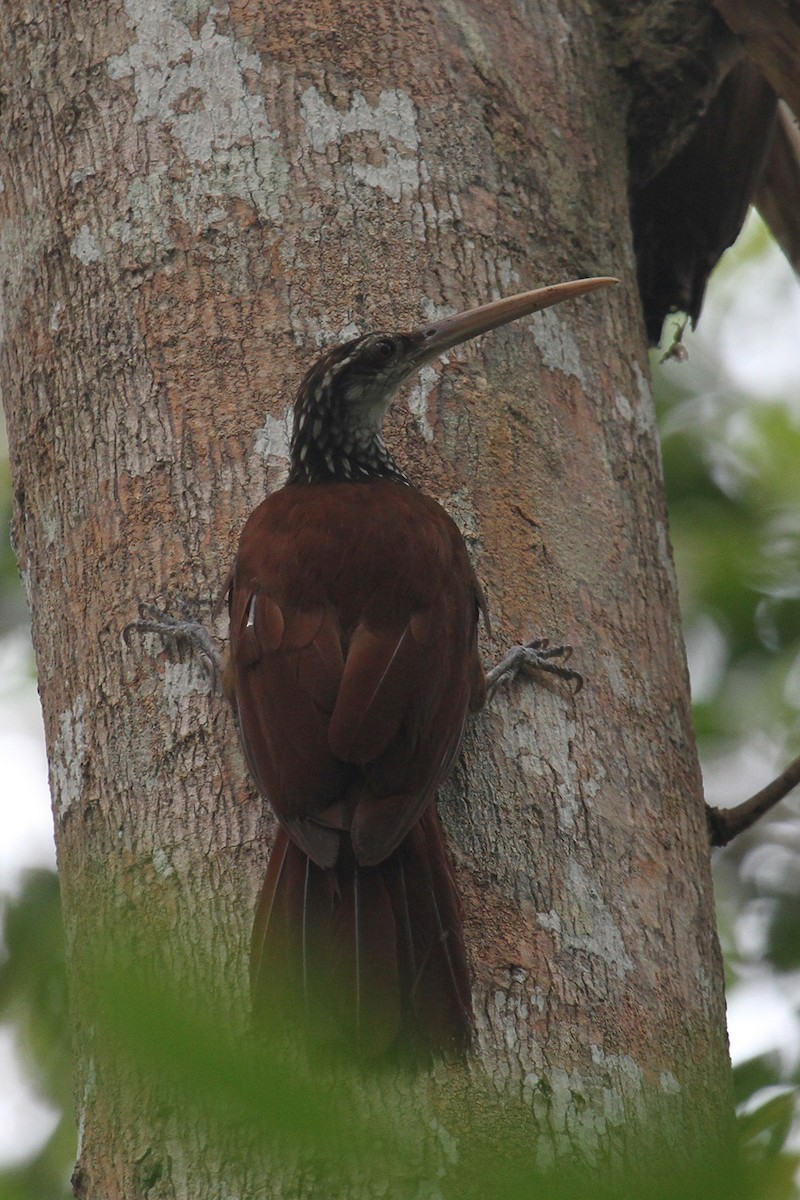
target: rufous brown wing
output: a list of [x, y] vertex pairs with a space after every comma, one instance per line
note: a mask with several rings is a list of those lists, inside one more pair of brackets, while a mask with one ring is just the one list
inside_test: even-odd
[[289, 485], [259, 505], [243, 530], [230, 590], [231, 653], [235, 708], [251, 774], [282, 823], [255, 923], [252, 958], [254, 999], [258, 1010], [317, 1013], [311, 1025], [374, 1054], [401, 1036], [436, 1050], [466, 1046], [471, 1023], [468, 977], [457, 900], [433, 799], [459, 748], [467, 711], [484, 700], [484, 675], [477, 653], [477, 626], [481, 595], [460, 534], [448, 514], [431, 499], [392, 478], [367, 481]]
[[370, 1057], [402, 1044], [440, 1053], [467, 1047], [472, 1029], [469, 977], [457, 895], [435, 804], [436, 793], [458, 754], [467, 715], [486, 697], [486, 677], [478, 656], [477, 631], [483, 600], [462, 536], [443, 507], [414, 488], [382, 442], [381, 423], [393, 395], [420, 367], [456, 344], [540, 309], [616, 281], [604, 278], [575, 281], [503, 299], [403, 333], [375, 333], [327, 350], [310, 368], [296, 396], [288, 484], [260, 504], [245, 524], [229, 584], [230, 656], [225, 675], [250, 771], [281, 823], [258, 905], [252, 941], [251, 974], [255, 1013], [267, 1024], [299, 1018], [308, 1033]]

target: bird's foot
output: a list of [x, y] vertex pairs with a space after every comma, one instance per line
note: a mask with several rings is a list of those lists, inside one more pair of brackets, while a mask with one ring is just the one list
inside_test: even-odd
[[176, 604], [182, 615], [175, 616], [151, 604], [143, 602], [139, 604], [139, 619], [129, 623], [124, 627], [122, 634], [125, 644], [130, 647], [132, 634], [156, 633], [175, 647], [180, 641], [189, 644], [193, 651], [197, 653], [209, 676], [214, 690], [218, 689], [222, 668], [222, 660], [207, 629], [193, 617], [188, 605], [180, 601]]
[[487, 700], [491, 700], [500, 684], [507, 679], [514, 680], [522, 670], [531, 670], [547, 672], [574, 684], [575, 693], [579, 692], [583, 685], [583, 675], [564, 665], [572, 653], [572, 647], [568, 645], [550, 646], [548, 638], [537, 638], [525, 644], [512, 647], [498, 664], [487, 673]]

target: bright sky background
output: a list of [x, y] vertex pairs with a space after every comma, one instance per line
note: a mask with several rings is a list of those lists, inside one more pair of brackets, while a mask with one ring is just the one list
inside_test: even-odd
[[[715, 277], [700, 332], [684, 339], [694, 363], [702, 362], [710, 339], [719, 339], [730, 376], [753, 395], [795, 397], [800, 411], [800, 285], [780, 253], [772, 248], [765, 257], [745, 264], [738, 273]], [[30, 667], [28, 638], [16, 633], [0, 641], [0, 895], [17, 892], [22, 871], [29, 866], [55, 865], [46, 763], [38, 698]], [[729, 999], [729, 1032], [734, 1063], [774, 1047], [793, 1064], [800, 1058], [800, 1031], [795, 1014], [800, 1006], [800, 981], [777, 984], [762, 977], [736, 987]], [[52, 1133], [58, 1115], [36, 1100], [14, 1048], [13, 1030], [0, 1024], [0, 1166], [22, 1161]], [[764, 785], [771, 766], [752, 746], [706, 779], [709, 801], [729, 804]], [[703, 645], [696, 652], [695, 672], [702, 675]]]
[[[31, 654], [28, 636], [17, 633], [0, 639], [0, 837], [0, 896], [17, 893], [23, 869], [34, 866], [56, 866], [43, 730], [37, 690], [31, 674]], [[0, 1168], [27, 1159], [51, 1135], [58, 1120], [58, 1113], [38, 1100], [17, 1053], [13, 1028], [0, 1022]]]

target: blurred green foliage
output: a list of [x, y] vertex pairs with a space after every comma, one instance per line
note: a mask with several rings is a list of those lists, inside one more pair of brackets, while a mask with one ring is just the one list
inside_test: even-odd
[[64, 954], [58, 881], [54, 872], [45, 869], [27, 871], [19, 897], [5, 899], [2, 906], [3, 950], [0, 966], [0, 1020], [12, 1023], [36, 1093], [62, 1114], [54, 1132], [29, 1164], [0, 1174], [0, 1198], [19, 1200], [59, 1200], [70, 1193], [65, 1189], [75, 1148], [75, 1128], [72, 1112], [71, 1075]]
[[[656, 1200], [751, 1200], [755, 1195], [748, 1178], [731, 1161], [710, 1155], [691, 1164], [663, 1160], [661, 1148], [671, 1141], [662, 1122], [641, 1134], [649, 1149], [639, 1165], [636, 1189], [621, 1185], [612, 1165], [619, 1147], [610, 1122], [603, 1136], [604, 1163], [587, 1170], [561, 1162], [557, 1168], [542, 1168], [532, 1143], [530, 1107], [500, 1098], [489, 1080], [483, 1092], [474, 1077], [467, 1088], [456, 1072], [439, 1096], [436, 1121], [418, 1098], [411, 1072], [393, 1065], [355, 1066], [327, 1055], [310, 1061], [274, 1037], [262, 1040], [233, 1029], [229, 1018], [206, 994], [200, 999], [151, 970], [161, 947], [139, 943], [135, 955], [116, 955], [108, 948], [130, 929], [105, 929], [102, 960], [97, 959], [85, 1024], [91, 1029], [94, 1080], [112, 1077], [117, 1094], [130, 1084], [139, 1112], [144, 1103], [151, 1139], [147, 1156], [137, 1164], [145, 1171], [143, 1193], [165, 1194], [156, 1186], [169, 1173], [169, 1146], [200, 1147], [212, 1172], [217, 1164], [241, 1163], [252, 1180], [268, 1173], [273, 1154], [290, 1179], [301, 1178], [303, 1194], [335, 1199], [339, 1195], [390, 1196], [410, 1200], [433, 1194], [445, 1200], [626, 1200], [639, 1195]], [[58, 1195], [29, 1188], [5, 1196]], [[447, 1141], [456, 1134], [458, 1153]]]
[[[773, 253], [762, 227], [752, 221], [736, 249], [720, 264], [698, 332], [685, 336], [689, 362], [654, 363], [655, 386], [685, 630], [693, 669], [696, 725], [711, 801], [734, 803], [761, 785], [800, 749], [800, 405], [795, 394], [750, 394], [731, 367], [731, 322], [737, 322], [737, 284]], [[316, 1155], [333, 1157], [351, 1115], [348, 1102], [320, 1108], [316, 1079], [301, 1078], [281, 1061], [221, 1040], [209, 1016], [193, 1018], [167, 993], [156, 996], [122, 973], [107, 981], [112, 997], [107, 1009], [118, 1052], [163, 1075], [170, 1087], [194, 1096], [255, 1132], [306, 1144], [311, 1131]], [[57, 884], [51, 872], [28, 872], [19, 896], [3, 900], [3, 940], [0, 955], [0, 1020], [13, 1023], [36, 1089], [65, 1114], [56, 1131], [29, 1164], [0, 1174], [0, 1200], [56, 1200], [70, 1194], [67, 1182], [74, 1155], [64, 969]], [[800, 803], [788, 799], [772, 816], [718, 855], [716, 866], [720, 929], [730, 989], [766, 980], [795, 1008], [800, 998]], [[736, 1066], [735, 1083], [751, 1195], [759, 1200], [783, 1200], [794, 1195], [798, 1161], [797, 1091], [800, 1086], [800, 1056], [788, 1052], [777, 1034], [773, 1043]], [[568, 1181], [537, 1175], [533, 1162], [505, 1162], [500, 1146], [475, 1139], [451, 1182], [453, 1196], [569, 1197]], [[0, 633], [19, 623], [20, 603], [10, 546], [5, 539], [0, 550]], [[387, 1114], [377, 1113], [358, 1142], [369, 1175], [370, 1146], [385, 1142]], [[7, 463], [0, 460], [0, 514], [5, 530], [11, 501]], [[602, 1197], [600, 1181], [575, 1181], [574, 1196]], [[736, 1191], [720, 1164], [711, 1164], [724, 1196]], [[396, 1146], [405, 1131], [392, 1130]]]
[[[756, 791], [800, 752], [800, 403], [796, 382], [800, 341], [774, 348], [771, 363], [763, 351], [784, 311], [796, 313], [795, 329], [800, 333], [800, 302], [796, 283], [761, 223], [752, 215], [740, 240], [716, 270], [697, 332], [685, 335], [687, 362], [654, 362], [654, 379], [680, 599], [692, 675], [694, 716], [709, 802], [732, 805]], [[749, 1016], [760, 1029], [762, 1049], [737, 1064], [734, 1075], [742, 1136], [762, 1166], [761, 1195], [771, 1198], [797, 1195], [800, 1057], [791, 1047], [800, 1034], [800, 799], [790, 795], [773, 813], [714, 857], [720, 934], [730, 997], [773, 995], [783, 1003]], [[762, 377], [748, 360], [755, 354], [765, 358]], [[759, 303], [771, 315], [757, 318]]]

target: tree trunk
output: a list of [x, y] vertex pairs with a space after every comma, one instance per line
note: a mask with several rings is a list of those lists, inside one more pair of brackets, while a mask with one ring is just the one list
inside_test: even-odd
[[678, 1165], [723, 1144], [731, 1121], [722, 973], [715, 931], [708, 849], [628, 219], [626, 99], [614, 70], [624, 49], [586, 5], [437, 0], [413, 5], [240, 0], [71, 0], [70, 5], [6, 0], [0, 12], [2, 91], [3, 394], [10, 432], [19, 559], [29, 598], [47, 737], [71, 979], [80, 1147], [75, 1191], [88, 1197], [312, 1195], [310, 1181], [273, 1152], [267, 1174], [216, 1157], [187, 1113], [165, 1112], [152, 1086], [126, 1077], [98, 1042], [91, 997], [109, 945], [125, 932], [158, 979], [168, 970], [246, 1023], [246, 944], [273, 823], [248, 781], [231, 719], [197, 662], [150, 639], [125, 648], [120, 633], [142, 599], [189, 602], [208, 619], [248, 511], [283, 478], [291, 397], [320, 346], [368, 328], [406, 328], [434, 315], [579, 274], [618, 274], [623, 286], [493, 333], [425, 372], [392, 414], [386, 438], [415, 482], [443, 503], [461, 525], [487, 592], [494, 630], [487, 663], [510, 642], [542, 634], [572, 643], [587, 686], [575, 697], [560, 683], [517, 682], [471, 725], [461, 763], [440, 801], [465, 902], [480, 1047], [467, 1073], [452, 1069], [407, 1084], [428, 1133], [407, 1175], [446, 1179], [445, 1140], [460, 1134], [441, 1117], [441, 1090], [465, 1094], [479, 1127], [485, 1090], [515, 1102], [515, 1135], [544, 1163], [567, 1152], [591, 1159], [630, 1152], [654, 1126]]

